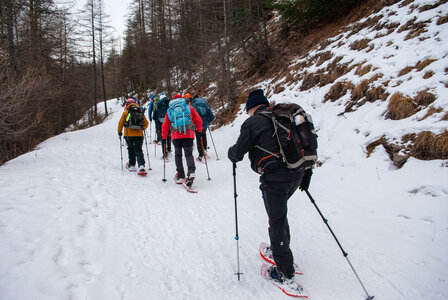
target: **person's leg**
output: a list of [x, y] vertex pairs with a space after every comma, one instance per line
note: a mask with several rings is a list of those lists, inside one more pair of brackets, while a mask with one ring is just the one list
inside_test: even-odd
[[202, 134], [197, 131], [195, 132], [196, 134], [196, 140], [197, 148], [199, 155], [200, 158], [204, 156], [202, 144]]
[[202, 136], [203, 148], [206, 154], [208, 148], [207, 139], [207, 131], [205, 130], [202, 131]]
[[135, 137], [134, 140], [134, 150], [135, 154], [138, 164], [139, 167], [142, 166], [146, 165], [145, 164], [144, 154], [142, 149], [143, 143], [143, 137]]
[[278, 268], [285, 276], [289, 278], [293, 276], [295, 271], [293, 264], [293, 255], [290, 249], [290, 235], [289, 226], [287, 218], [287, 203], [290, 193], [289, 183], [276, 183], [262, 182], [260, 186], [266, 210], [269, 220], [269, 233], [272, 252], [274, 260]]
[[125, 137], [126, 143], [127, 143], [128, 157], [129, 166], [135, 166], [136, 162], [136, 157], [134, 145], [134, 141], [133, 137]]
[[174, 139], [173, 142], [175, 150], [175, 159], [176, 169], [178, 174], [178, 178], [185, 178], [185, 174], [182, 161], [182, 143], [181, 139]]
[[195, 173], [195, 163], [193, 155], [193, 140], [192, 138], [190, 139], [183, 139], [183, 148], [184, 150], [187, 163], [188, 173], [187, 172], [188, 178], [191, 174]]

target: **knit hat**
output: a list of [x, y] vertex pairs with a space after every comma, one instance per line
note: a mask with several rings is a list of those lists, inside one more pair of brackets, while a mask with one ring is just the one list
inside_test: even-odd
[[251, 91], [249, 94], [246, 104], [246, 112], [247, 112], [254, 107], [255, 107], [262, 104], [269, 105], [269, 102], [267, 98], [265, 97], [262, 89], [256, 89], [258, 90]]
[[187, 93], [184, 95], [184, 98], [191, 98], [191, 94]]
[[182, 98], [182, 95], [178, 94], [174, 95], [173, 99]]

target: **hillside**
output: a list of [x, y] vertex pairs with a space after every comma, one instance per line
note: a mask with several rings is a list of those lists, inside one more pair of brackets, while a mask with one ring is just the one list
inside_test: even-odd
[[[363, 144], [367, 157], [379, 145], [383, 146], [395, 166], [401, 167], [410, 156], [426, 160], [448, 158], [448, 132], [446, 131], [448, 118], [448, 53], [446, 49], [448, 42], [447, 30], [448, 12], [446, 1], [399, 1], [380, 10], [377, 4], [368, 3], [360, 8], [360, 12], [354, 12], [340, 24], [352, 19], [360, 19], [350, 25], [332, 24], [306, 36], [296, 37], [291, 33], [291, 41], [281, 41], [279, 30], [280, 17], [276, 16], [270, 21], [271, 39], [278, 59], [268, 64], [269, 71], [263, 77], [253, 76], [240, 82], [241, 102], [245, 101], [244, 97], [252, 88], [262, 87], [273, 102], [296, 101], [306, 103], [311, 101], [318, 114], [319, 107], [338, 107], [335, 112], [342, 120], [349, 118], [362, 106], [373, 107], [381, 107], [381, 116], [371, 115], [368, 124], [377, 123], [379, 128], [370, 128], [366, 131], [355, 130], [365, 136]], [[291, 93], [295, 96], [294, 100], [288, 98]], [[361, 19], [360, 14], [368, 14]], [[278, 42], [283, 48], [279, 49]], [[295, 51], [301, 55], [294, 55]]]
[[[234, 274], [237, 270], [232, 166], [227, 157], [227, 150], [236, 140], [241, 125], [247, 117], [242, 103], [231, 122], [212, 132], [219, 160], [211, 147], [209, 165], [210, 181], [204, 165], [197, 165], [197, 194], [188, 194], [171, 180], [175, 171], [174, 160], [165, 163], [167, 183], [162, 182], [164, 166], [160, 146], [149, 144], [143, 149], [153, 168], [145, 179], [121, 170], [120, 146], [116, 131], [122, 108], [114, 99], [107, 102], [111, 113], [104, 123], [87, 129], [63, 133], [42, 143], [34, 150], [0, 166], [0, 289], [0, 300], [55, 299], [129, 299], [290, 299], [260, 277], [259, 242], [268, 240], [267, 219], [258, 186], [258, 175], [250, 170], [247, 157], [238, 165], [236, 179], [237, 184], [241, 281]], [[448, 5], [443, 1], [402, 1], [389, 6], [341, 30], [337, 35], [319, 43], [307, 56], [297, 55], [283, 71], [253, 83], [254, 78], [240, 83], [242, 101], [250, 89], [262, 87], [271, 101], [299, 103], [311, 115], [318, 130], [320, 167], [314, 170], [310, 191], [344, 248], [370, 294], [387, 300], [448, 299], [448, 261], [448, 163], [446, 157], [429, 160], [418, 158], [418, 137], [424, 131], [443, 138], [448, 124], [444, 119], [448, 110], [447, 80], [448, 30], [446, 20]], [[288, 213], [291, 232], [291, 247], [296, 261], [305, 272], [300, 278], [310, 298], [316, 300], [335, 299], [339, 300], [366, 299], [363, 291], [317, 212], [304, 193], [299, 191], [290, 199]], [[402, 94], [404, 108], [394, 109], [393, 94]], [[417, 100], [421, 90], [434, 95], [427, 100]], [[412, 115], [405, 109], [410, 102]], [[153, 127], [147, 134], [154, 135]], [[213, 93], [213, 84], [207, 92]]]

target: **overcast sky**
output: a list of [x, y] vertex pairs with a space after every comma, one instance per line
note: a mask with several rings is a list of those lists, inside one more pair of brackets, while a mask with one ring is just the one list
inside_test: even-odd
[[[129, 4], [131, 0], [104, 0], [104, 10], [106, 14], [110, 16], [110, 21], [109, 25], [113, 27], [117, 32], [113, 34], [117, 37], [119, 36], [123, 37], [126, 24], [128, 9]], [[81, 9], [85, 8], [86, 0], [76, 0], [75, 9], [81, 10]]]
[[[107, 14], [110, 15], [110, 21], [111, 21], [110, 25], [116, 29], [119, 35], [123, 36], [126, 24], [127, 15], [128, 7], [130, 0], [104, 0], [104, 9]], [[83, 0], [79, 2], [84, 2]]]

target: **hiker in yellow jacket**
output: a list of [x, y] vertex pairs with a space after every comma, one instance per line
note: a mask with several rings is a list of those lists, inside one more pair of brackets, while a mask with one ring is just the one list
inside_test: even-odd
[[123, 134], [122, 132], [124, 127], [124, 138], [127, 144], [128, 154], [129, 160], [126, 164], [126, 168], [130, 171], [136, 171], [135, 165], [138, 161], [138, 171], [139, 175], [146, 175], [145, 165], [145, 161], [142, 148], [143, 144], [143, 131], [148, 127], [149, 123], [144, 114], [140, 105], [139, 106], [133, 98], [129, 98], [125, 105], [125, 109], [118, 124], [118, 134], [121, 138]]

